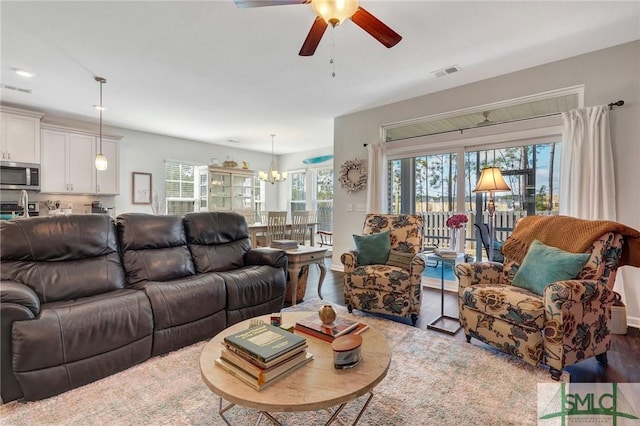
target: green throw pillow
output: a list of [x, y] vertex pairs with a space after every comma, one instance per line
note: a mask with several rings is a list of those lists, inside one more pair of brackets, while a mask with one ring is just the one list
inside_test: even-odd
[[547, 285], [557, 281], [575, 279], [590, 257], [590, 253], [570, 253], [555, 247], [545, 245], [538, 240], [534, 240], [530, 246], [528, 251], [520, 267], [516, 273], [513, 280], [513, 285], [527, 289], [539, 295], [543, 295], [544, 289]]
[[358, 265], [385, 264], [388, 260], [390, 249], [390, 231], [385, 231], [377, 234], [361, 235], [353, 235], [354, 241], [356, 246]]

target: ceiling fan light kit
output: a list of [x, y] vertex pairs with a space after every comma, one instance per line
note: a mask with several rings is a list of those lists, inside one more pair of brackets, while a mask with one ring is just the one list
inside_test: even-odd
[[358, 0], [284, 0], [278, 1], [252, 0], [233, 0], [238, 8], [273, 6], [295, 4], [310, 4], [317, 16], [307, 36], [299, 53], [300, 56], [312, 56], [317, 48], [328, 25], [336, 26], [349, 19], [368, 33], [386, 47], [391, 48], [401, 41], [402, 37], [388, 26], [360, 6]]
[[312, 0], [311, 4], [312, 8], [316, 15], [324, 19], [325, 22], [335, 27], [354, 15], [358, 9], [359, 5], [357, 0]]

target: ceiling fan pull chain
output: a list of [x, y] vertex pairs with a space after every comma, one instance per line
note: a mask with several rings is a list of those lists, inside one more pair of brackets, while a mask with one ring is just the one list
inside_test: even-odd
[[335, 52], [334, 33], [335, 27], [332, 26], [331, 31], [331, 57], [329, 62], [331, 65], [332, 72], [330, 76], [335, 77], [335, 60], [334, 62]]

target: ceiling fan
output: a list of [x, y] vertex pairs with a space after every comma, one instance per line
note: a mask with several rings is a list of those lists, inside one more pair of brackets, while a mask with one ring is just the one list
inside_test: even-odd
[[488, 118], [491, 112], [492, 111], [484, 111], [482, 114], [484, 118], [484, 121], [480, 122], [479, 122], [475, 125], [480, 127], [494, 124], [496, 124]]
[[306, 4], [310, 3], [317, 16], [305, 40], [299, 53], [300, 56], [312, 56], [315, 52], [328, 25], [335, 27], [349, 18], [356, 24], [389, 49], [401, 41], [402, 37], [359, 5], [358, 0], [233, 0], [237, 7], [242, 8], [296, 4]]

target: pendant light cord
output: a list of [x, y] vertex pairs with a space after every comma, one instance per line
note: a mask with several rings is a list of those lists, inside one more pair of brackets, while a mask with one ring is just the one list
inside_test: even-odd
[[331, 76], [335, 78], [335, 59], [334, 61], [335, 53], [335, 45], [334, 38], [335, 28], [333, 25], [331, 28], [331, 57], [329, 62], [331, 65], [331, 71], [332, 69]]
[[99, 120], [100, 142], [100, 154], [102, 154], [103, 146], [103, 126], [102, 122], [103, 118], [103, 96], [102, 91], [104, 79], [100, 79], [100, 109]]

